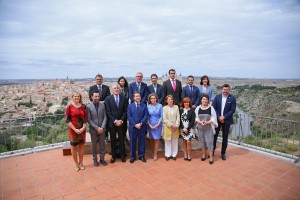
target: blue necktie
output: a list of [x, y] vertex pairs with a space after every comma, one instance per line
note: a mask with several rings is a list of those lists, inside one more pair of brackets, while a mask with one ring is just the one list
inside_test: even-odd
[[116, 104], [118, 108], [119, 106], [119, 100], [117, 95], [115, 101], [116, 99]]

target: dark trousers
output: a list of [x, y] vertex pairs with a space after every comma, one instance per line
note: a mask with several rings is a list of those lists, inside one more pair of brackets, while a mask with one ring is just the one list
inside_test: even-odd
[[225, 154], [226, 152], [227, 147], [228, 143], [228, 137], [230, 126], [230, 124], [227, 124], [218, 122], [218, 127], [214, 130], [216, 130], [216, 134], [214, 136], [214, 152], [216, 148], [216, 144], [220, 129], [222, 128], [222, 145], [221, 154]]
[[143, 157], [144, 157], [145, 153], [145, 133], [140, 131], [131, 131], [129, 132], [130, 138], [130, 158], [132, 159], [136, 159], [136, 144], [138, 140], [138, 154], [140, 158]]
[[111, 150], [112, 158], [115, 158], [116, 156], [116, 136], [118, 133], [119, 150], [120, 157], [123, 158], [125, 157], [125, 149], [124, 140], [125, 134], [123, 126], [114, 126], [110, 128], [110, 132], [111, 146]]
[[97, 160], [97, 147], [98, 143], [100, 147], [100, 160], [104, 160], [105, 150], [105, 140], [104, 136], [105, 137], [103, 133], [101, 134], [96, 133], [92, 132], [94, 133], [90, 133], [91, 137], [92, 149], [93, 160]]

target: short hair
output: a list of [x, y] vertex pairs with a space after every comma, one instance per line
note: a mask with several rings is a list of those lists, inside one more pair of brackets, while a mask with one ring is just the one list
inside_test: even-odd
[[153, 96], [155, 96], [157, 102], [159, 98], [158, 97], [155, 93], [152, 93], [148, 95], [148, 101], [150, 104], [150, 98]]
[[97, 77], [102, 78], [104, 77], [102, 75], [98, 73], [95, 77], [96, 80]]
[[230, 88], [229, 84], [225, 84], [221, 87], [223, 88], [226, 87]]
[[186, 98], [183, 98], [180, 104], [180, 105], [183, 109], [184, 105], [184, 103], [188, 102], [189, 104], [189, 108], [193, 107], [192, 106], [192, 105], [191, 101], [189, 97], [184, 97]]
[[206, 79], [208, 80], [207, 85], [210, 85], [210, 83], [209, 79], [207, 75], [205, 75], [201, 77], [200, 85], [203, 85], [203, 80]]
[[158, 78], [157, 74], [152, 74], [151, 77], [152, 79], [152, 76], [156, 76], [154, 77]]
[[187, 79], [192, 78], [194, 79], [194, 76], [193, 75], [189, 75], [187, 78]]
[[112, 83], [111, 88], [113, 89], [115, 87], [121, 88], [120, 87], [118, 83]]
[[133, 91], [132, 97], [136, 96], [135, 95], [135, 94], [139, 94], [141, 96], [140, 92], [136, 91], [134, 93]]
[[209, 96], [208, 95], [204, 93], [204, 95], [203, 93], [200, 99], [201, 101], [203, 98], [203, 97], [207, 98], [209, 102]]
[[165, 105], [169, 104], [167, 102], [167, 100], [169, 97], [173, 99], [174, 102], [174, 98], [173, 95], [168, 95], [165, 97], [164, 104]]
[[170, 69], [168, 73], [170, 74], [171, 71], [177, 72], [174, 70], [176, 69]]
[[136, 75], [141, 74], [143, 77], [143, 73], [141, 72], [137, 72]]
[[94, 93], [98, 93], [100, 97], [100, 92], [97, 90], [93, 90], [91, 94], [91, 98], [94, 94]]
[[122, 76], [118, 78], [118, 84], [120, 84], [120, 80], [124, 79], [125, 82], [124, 87], [127, 88], [128, 88], [128, 82], [124, 76]]

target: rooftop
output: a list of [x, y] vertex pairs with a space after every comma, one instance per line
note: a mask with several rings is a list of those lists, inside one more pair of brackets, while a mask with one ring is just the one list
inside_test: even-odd
[[[183, 160], [183, 153], [179, 152], [178, 159], [166, 161], [162, 152], [158, 153], [160, 158], [156, 161], [150, 160], [150, 154], [146, 154], [147, 164], [140, 161], [130, 164], [128, 158], [126, 164], [118, 160], [113, 164], [108, 163], [106, 167], [94, 167], [91, 155], [84, 155], [85, 170], [75, 171], [72, 156], [63, 156], [61, 148], [30, 154], [1, 159], [1, 199], [98, 199], [157, 199], [231, 199], [300, 199], [300, 166], [287, 161], [245, 149], [229, 145], [227, 152], [227, 160], [223, 161], [220, 157], [220, 146], [216, 152], [214, 165], [209, 165], [208, 160], [202, 162], [200, 159], [201, 155], [200, 151], [192, 151], [193, 160], [189, 162]], [[110, 157], [107, 153], [105, 160], [109, 163]]]

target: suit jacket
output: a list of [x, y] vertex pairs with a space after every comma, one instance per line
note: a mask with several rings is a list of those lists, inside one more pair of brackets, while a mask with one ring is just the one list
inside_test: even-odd
[[[111, 94], [110, 91], [109, 87], [103, 84], [102, 85], [102, 91], [100, 95], [100, 101], [104, 101], [106, 97], [110, 95]], [[89, 92], [89, 97], [90, 101], [92, 101], [92, 97], [91, 99], [93, 91], [99, 91], [98, 88], [98, 86], [96, 85], [94, 85], [90, 87]]]
[[176, 105], [174, 105], [172, 109], [173, 109], [172, 113], [169, 107], [170, 106], [164, 106], [163, 109], [163, 126], [162, 137], [167, 140], [171, 140], [171, 135], [172, 131], [171, 126], [173, 124], [177, 126], [178, 128], [174, 133], [174, 137], [177, 138], [179, 138], [179, 132], [180, 120], [179, 107]]
[[165, 98], [163, 86], [159, 84], [157, 84], [156, 93], [155, 92], [153, 84], [152, 84], [148, 86], [149, 94], [155, 93], [158, 97], [159, 98], [158, 103], [162, 104], [163, 106], [164, 102], [164, 96]]
[[[142, 103], [140, 103], [140, 107], [138, 111], [135, 103], [130, 103], [128, 106], [127, 112], [127, 116], [129, 123], [129, 131], [130, 133], [137, 132], [142, 132], [146, 133], [147, 129], [147, 127], [146, 123], [148, 119], [148, 112], [147, 105]], [[135, 128], [135, 125], [142, 122], [142, 126], [141, 129], [139, 129]]]
[[[140, 91], [141, 99], [141, 103], [146, 104], [146, 103], [148, 96], [149, 93], [148, 88], [146, 84], [147, 83], [141, 82]], [[134, 101], [133, 96], [132, 96], [134, 92], [138, 91], [138, 87], [136, 82], [134, 82], [129, 85], [129, 97], [131, 101], [132, 104]]]
[[186, 97], [189, 97], [191, 99], [192, 105], [198, 106], [199, 104], [200, 106], [200, 93], [199, 88], [193, 85], [192, 87], [193, 89], [191, 93], [190, 88], [190, 86], [189, 85], [185, 85], [187, 86], [183, 87], [182, 92], [182, 99]]
[[182, 88], [181, 81], [180, 81], [176, 79], [176, 91], [175, 93], [170, 79], [167, 80], [163, 82], [164, 92], [165, 96], [170, 95], [172, 95], [174, 99], [174, 104], [179, 105], [181, 101], [182, 93]]
[[105, 110], [105, 104], [100, 102], [99, 101], [98, 110], [97, 112], [93, 102], [92, 102], [88, 104], [86, 108], [87, 109], [88, 119], [87, 119], [89, 126], [89, 132], [92, 133], [98, 133], [98, 128], [100, 127], [104, 129], [105, 129], [107, 121], [107, 118]]
[[[229, 94], [226, 101], [223, 113], [223, 115], [225, 118], [225, 124], [231, 125], [233, 122], [233, 114], [235, 113], [236, 105], [236, 100], [234, 96], [230, 94]], [[217, 116], [217, 119], [220, 115], [221, 117], [222, 101], [222, 94], [217, 94], [219, 95], [216, 95], [213, 101], [213, 106], [216, 112]]]
[[115, 96], [113, 94], [109, 96], [105, 99], [106, 111], [106, 113], [108, 118], [108, 122], [110, 127], [113, 127], [114, 125], [115, 120], [121, 120], [123, 121], [123, 125], [122, 126], [126, 124], [127, 124], [127, 113], [128, 101], [126, 97], [122, 94], [119, 94], [119, 105], [118, 107], [115, 100]]

